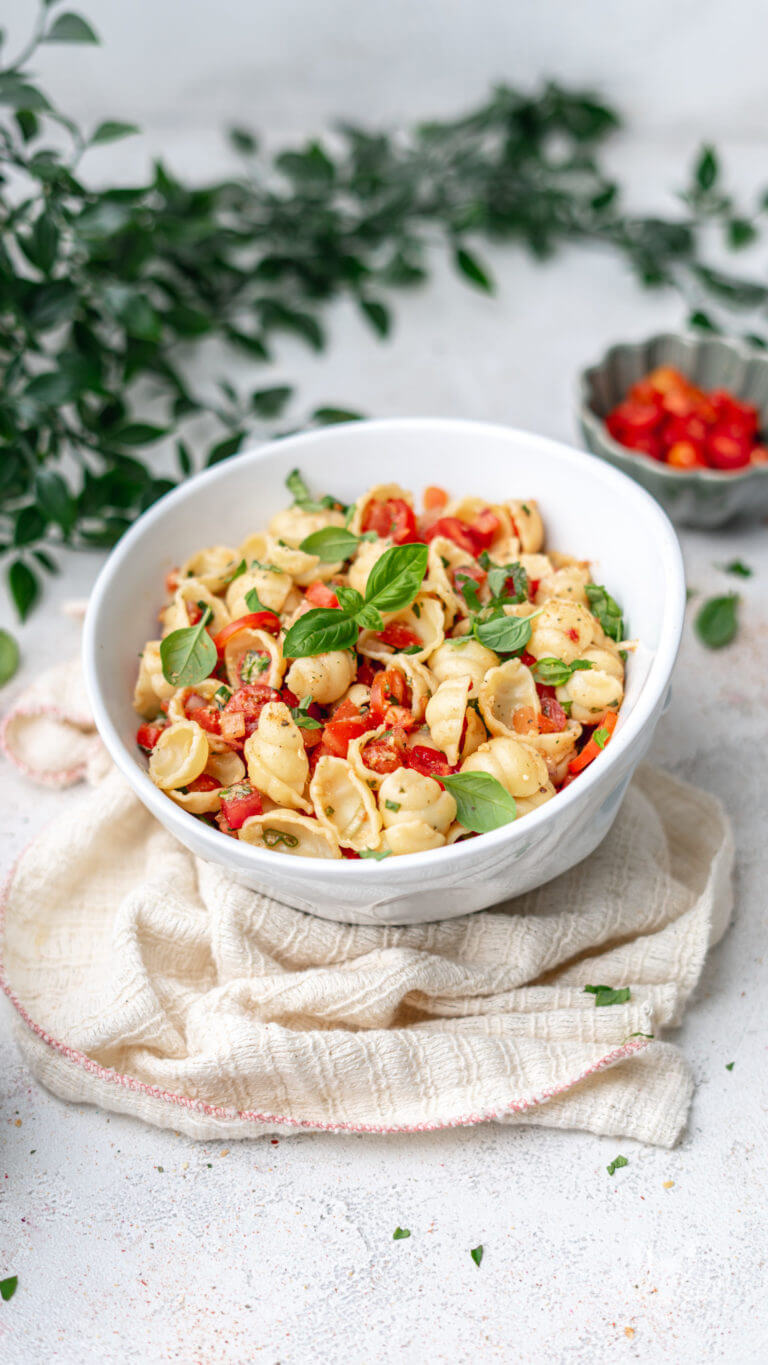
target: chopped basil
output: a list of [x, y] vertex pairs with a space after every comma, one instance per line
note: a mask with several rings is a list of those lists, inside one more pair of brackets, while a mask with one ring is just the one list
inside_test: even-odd
[[173, 686], [193, 686], [209, 677], [216, 665], [218, 657], [216, 647], [205, 627], [212, 614], [210, 607], [206, 606], [200, 619], [196, 625], [175, 630], [161, 641], [160, 652], [162, 670], [165, 680]]
[[18, 669], [20, 655], [18, 645], [14, 637], [7, 630], [0, 630], [0, 687], [12, 678]]
[[578, 659], [569, 664], [558, 658], [548, 656], [539, 659], [533, 669], [535, 681], [544, 685], [561, 686], [567, 683], [576, 671], [592, 669], [593, 665], [590, 661]]
[[638, 1037], [646, 1039], [653, 1040], [655, 1036], [654, 1034], [645, 1033], [640, 1031], [637, 1031], [630, 1033], [629, 1038]]
[[0, 1280], [0, 1297], [4, 1302], [8, 1302], [12, 1298], [16, 1291], [18, 1283], [18, 1277], [13, 1275]]
[[725, 1069], [729, 1071], [732, 1071], [734, 1067], [734, 1063], [732, 1060], [732, 1062], [725, 1064]]
[[287, 487], [293, 498], [295, 504], [303, 510], [311, 512], [329, 509], [345, 511], [344, 505], [330, 495], [325, 495], [318, 500], [312, 499], [307, 486], [299, 470], [295, 469], [287, 477], [285, 481]]
[[422, 652], [424, 646], [420, 644], [414, 644], [401, 649], [397, 652], [401, 654], [410, 655], [414, 655]]
[[598, 621], [607, 636], [617, 642], [624, 638], [625, 632], [622, 610], [613, 597], [609, 594], [604, 586], [593, 584], [587, 584], [585, 589], [591, 611]]
[[753, 576], [753, 570], [740, 559], [735, 559], [725, 564], [718, 566], [723, 572], [742, 578], [748, 578]]
[[312, 704], [313, 699], [310, 694], [301, 699], [297, 706], [289, 708], [292, 716], [298, 727], [304, 729], [318, 729], [322, 728], [322, 722], [307, 714], [309, 706]]
[[246, 604], [250, 613], [268, 613], [273, 616], [276, 615], [273, 609], [266, 606], [260, 601], [256, 589], [252, 588], [246, 593], [245, 598]]
[[619, 1155], [611, 1161], [606, 1168], [609, 1175], [613, 1176], [616, 1170], [628, 1166], [628, 1159], [621, 1155]]
[[421, 616], [421, 609], [420, 605], [416, 602], [414, 602], [412, 608], [414, 616], [419, 620]]
[[528, 600], [528, 576], [526, 571], [518, 561], [503, 565], [495, 565], [488, 570], [488, 583], [492, 596], [492, 606], [500, 606], [506, 604], [519, 603]]
[[411, 1234], [410, 1230], [402, 1228], [398, 1226], [393, 1233], [393, 1240], [400, 1240], [409, 1238]]
[[249, 650], [244, 656], [240, 664], [240, 679], [246, 683], [251, 683], [270, 668], [271, 661], [270, 656], [255, 650]]
[[270, 827], [263, 829], [263, 837], [265, 845], [271, 849], [276, 848], [281, 845], [290, 848], [296, 848], [299, 844], [298, 836]]
[[440, 777], [440, 782], [453, 796], [456, 802], [458, 820], [466, 829], [476, 833], [487, 833], [515, 820], [517, 812], [516, 802], [497, 779], [486, 773], [467, 771]]
[[455, 585], [471, 611], [478, 612], [482, 609], [478, 594], [478, 585], [476, 580], [469, 574], [458, 568], [455, 573], [454, 578]]
[[214, 695], [214, 699], [219, 709], [223, 709], [228, 701], [230, 700], [233, 694], [231, 688], [225, 684], [218, 688]]
[[384, 850], [364, 849], [359, 851], [359, 857], [362, 859], [373, 859], [379, 861], [391, 856], [391, 850], [388, 849]]
[[388, 799], [385, 802], [385, 807], [389, 810], [395, 812], [399, 811], [401, 808], [401, 803], [392, 801]]
[[593, 732], [592, 738], [599, 749], [603, 750], [610, 737], [610, 731], [604, 727], [600, 727]]
[[295, 468], [286, 478], [285, 483], [286, 487], [296, 503], [306, 502], [310, 500], [310, 495], [309, 490], [299, 470]]
[[630, 987], [620, 988], [614, 988], [604, 985], [585, 985], [584, 992], [595, 995], [595, 1007], [603, 1007], [626, 1003], [631, 997]]
[[245, 559], [243, 558], [228, 577], [227, 582], [230, 584], [243, 574], [246, 572], [247, 565]]
[[483, 1259], [484, 1249], [482, 1243], [476, 1247], [470, 1250], [470, 1255], [475, 1265], [479, 1268]]
[[731, 593], [727, 595], [709, 599], [702, 605], [695, 619], [695, 629], [702, 642], [709, 648], [718, 649], [730, 644], [738, 631], [738, 616], [737, 609], [740, 598], [735, 594]]

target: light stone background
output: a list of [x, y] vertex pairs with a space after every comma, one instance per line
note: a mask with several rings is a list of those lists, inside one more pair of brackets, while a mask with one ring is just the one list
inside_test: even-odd
[[[765, 1133], [768, 1098], [764, 1012], [766, 925], [765, 781], [768, 548], [764, 524], [682, 535], [690, 585], [704, 595], [736, 585], [744, 598], [739, 642], [717, 655], [704, 650], [687, 627], [670, 710], [660, 725], [653, 758], [721, 795], [733, 816], [738, 847], [738, 898], [734, 926], [711, 960], [678, 1040], [692, 1063], [697, 1089], [688, 1133], [674, 1153], [578, 1134], [491, 1127], [401, 1138], [311, 1136], [204, 1145], [54, 1100], [33, 1083], [10, 1038], [9, 1007], [0, 1012], [0, 1273], [20, 1276], [16, 1297], [0, 1307], [0, 1359], [4, 1362], [313, 1362], [592, 1362], [598, 1359], [685, 1364], [766, 1361]], [[626, 109], [632, 131], [616, 142], [611, 158], [639, 204], [664, 205], [699, 140], [716, 137], [745, 188], [766, 183], [764, 57], [768, 18], [754, 2], [521, 3], [391, 0], [388, 5], [292, 0], [270, 6], [208, 0], [104, 0], [89, 8], [107, 43], [103, 51], [52, 50], [38, 66], [62, 102], [89, 122], [108, 116], [139, 119], [147, 137], [92, 155], [92, 175], [137, 175], [161, 148], [184, 173], [208, 175], [228, 165], [217, 129], [228, 120], [249, 121], [278, 136], [315, 127], [339, 112], [371, 120], [454, 111], [498, 78], [524, 82], [543, 74], [596, 83]], [[319, 359], [286, 342], [272, 371], [235, 370], [243, 383], [298, 377], [304, 406], [334, 400], [378, 415], [440, 414], [493, 419], [573, 440], [573, 377], [608, 341], [678, 324], [682, 312], [674, 298], [642, 294], [614, 259], [569, 249], [543, 268], [511, 250], [488, 253], [500, 290], [492, 301], [469, 290], [436, 258], [432, 284], [398, 301], [395, 338], [379, 345], [344, 303], [331, 310], [331, 350]], [[24, 666], [1, 700], [8, 705], [38, 670], [77, 651], [79, 630], [59, 610], [64, 599], [87, 595], [100, 559], [67, 556], [40, 609], [20, 632]], [[3, 867], [70, 797], [37, 791], [2, 765]], [[3, 0], [0, 19], [19, 35], [33, 13], [28, 0]], [[715, 567], [738, 553], [754, 566], [756, 576], [742, 586]], [[605, 1165], [620, 1151], [630, 1164], [610, 1179]], [[412, 1229], [410, 1241], [391, 1241], [397, 1223]], [[479, 1242], [486, 1248], [479, 1271], [468, 1253]]]

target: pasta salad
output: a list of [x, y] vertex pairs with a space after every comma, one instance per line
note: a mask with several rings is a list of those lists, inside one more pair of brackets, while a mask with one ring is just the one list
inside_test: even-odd
[[297, 470], [286, 481], [294, 502], [239, 546], [215, 545], [199, 550], [166, 577], [166, 602], [159, 614], [160, 638], [146, 642], [141, 658], [133, 705], [143, 719], [136, 736], [153, 781], [173, 802], [231, 836], [263, 849], [302, 857], [379, 859], [443, 847], [523, 818], [573, 782], [610, 741], [624, 696], [625, 633], [621, 609], [603, 586], [592, 582], [589, 563], [544, 548], [544, 528], [535, 500], [490, 503], [474, 495], [453, 500], [441, 488], [427, 488], [418, 514], [411, 493], [395, 484], [377, 485], [348, 507], [332, 496], [314, 497]]

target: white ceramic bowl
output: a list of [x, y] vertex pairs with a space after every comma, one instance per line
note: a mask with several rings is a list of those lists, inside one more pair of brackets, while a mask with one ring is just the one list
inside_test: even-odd
[[[238, 881], [330, 919], [361, 923], [413, 923], [452, 917], [480, 909], [545, 883], [590, 854], [609, 830], [636, 765], [647, 750], [666, 701], [683, 623], [685, 592], [683, 566], [675, 532], [660, 506], [633, 481], [598, 459], [539, 436], [499, 426], [453, 420], [401, 419], [344, 424], [281, 440], [235, 457], [190, 480], [151, 507], [117, 545], [100, 575], [90, 601], [84, 636], [85, 676], [96, 723], [111, 756], [141, 800], [165, 827], [198, 856], [224, 867]], [[592, 561], [595, 580], [604, 583], [623, 608], [631, 633], [641, 644], [628, 663], [626, 697], [612, 742], [575, 783], [524, 819], [484, 836], [443, 849], [379, 861], [330, 861], [298, 858], [256, 848], [228, 837], [180, 809], [152, 784], [134, 742], [137, 720], [131, 705], [138, 655], [146, 639], [155, 637], [165, 573], [199, 548], [212, 543], [238, 544], [290, 501], [283, 480], [298, 465], [312, 489], [351, 501], [373, 483], [396, 480], [419, 495], [426, 485], [437, 484], [456, 494], [539, 499], [549, 547]]]

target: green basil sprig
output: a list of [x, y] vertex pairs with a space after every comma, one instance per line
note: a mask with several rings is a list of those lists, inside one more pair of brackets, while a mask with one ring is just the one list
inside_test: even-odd
[[367, 532], [362, 535], [357, 535], [344, 527], [328, 526], [322, 528], [306, 537], [299, 546], [301, 551], [318, 557], [321, 562], [326, 563], [342, 562], [352, 557], [361, 542], [366, 541], [376, 541], [378, 537], [375, 532]]
[[576, 671], [593, 669], [593, 662], [582, 659], [578, 659], [569, 664], [561, 659], [550, 656], [546, 656], [538, 660], [532, 671], [535, 681], [544, 685], [555, 686], [561, 686], [567, 683]]
[[710, 648], [719, 649], [731, 643], [738, 630], [738, 609], [739, 598], [737, 594], [732, 593], [726, 595], [709, 599], [703, 604], [695, 619], [695, 629], [702, 642]]
[[532, 630], [531, 621], [540, 612], [536, 612], [526, 617], [522, 617], [499, 615], [483, 621], [475, 620], [473, 630], [475, 637], [488, 648], [500, 654], [513, 654], [521, 652], [529, 642]]
[[365, 597], [344, 585], [335, 589], [340, 603], [339, 608], [318, 608], [308, 612], [297, 620], [287, 633], [283, 644], [284, 656], [291, 658], [305, 657], [356, 646], [360, 628], [378, 630], [383, 628], [382, 612], [394, 612], [407, 608], [416, 597], [426, 572], [428, 552], [427, 546], [422, 544], [408, 544], [389, 548], [374, 565], [368, 579]]
[[617, 642], [625, 638], [625, 627], [621, 608], [603, 585], [587, 584], [585, 589], [591, 611], [598, 621], [607, 636]]
[[457, 818], [466, 829], [478, 833], [489, 832], [515, 820], [517, 813], [516, 802], [497, 779], [486, 773], [467, 771], [440, 777], [440, 782], [454, 797], [457, 807]]
[[209, 677], [217, 663], [217, 649], [205, 628], [212, 615], [211, 608], [206, 606], [198, 623], [193, 626], [177, 629], [161, 641], [160, 653], [163, 676], [167, 682], [174, 686], [193, 686]]
[[314, 512], [331, 509], [345, 511], [345, 505], [330, 495], [325, 495], [319, 499], [313, 499], [305, 482], [299, 470], [295, 469], [286, 477], [285, 484], [294, 501], [294, 505], [308, 512]]

